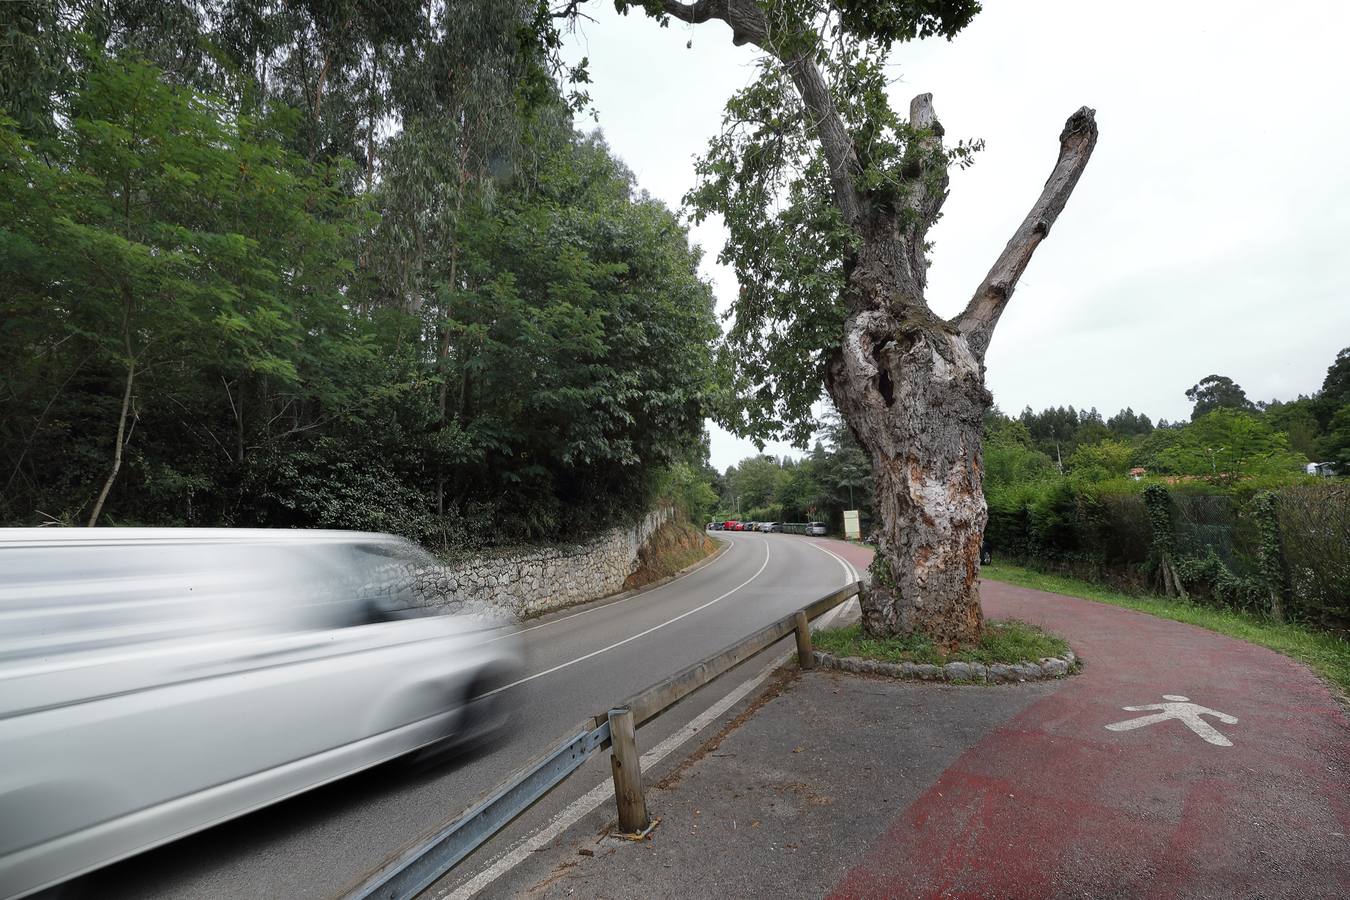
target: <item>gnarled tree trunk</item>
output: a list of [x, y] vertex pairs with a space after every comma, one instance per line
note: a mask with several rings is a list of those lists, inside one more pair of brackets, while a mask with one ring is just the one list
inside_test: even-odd
[[[862, 596], [863, 626], [877, 636], [923, 634], [944, 648], [978, 640], [983, 622], [978, 591], [978, 566], [987, 512], [982, 490], [982, 426], [992, 399], [984, 384], [984, 357], [995, 326], [1033, 252], [1063, 208], [1095, 145], [1096, 129], [1092, 111], [1085, 108], [1071, 116], [1061, 137], [1061, 155], [1044, 191], [960, 316], [948, 322], [933, 314], [923, 298], [927, 271], [923, 237], [945, 198], [946, 172], [938, 172], [913, 194], [908, 227], [894, 212], [875, 210], [857, 229], [860, 239], [854, 256], [847, 261], [849, 314], [842, 344], [827, 368], [827, 387], [836, 405], [873, 463], [878, 542], [870, 587]], [[911, 122], [941, 138], [928, 94], [918, 96], [911, 105]]]
[[982, 620], [978, 592], [978, 559], [987, 513], [982, 488], [981, 442], [983, 417], [992, 400], [983, 384], [982, 367], [963, 336], [940, 322], [897, 322], [883, 313], [850, 316], [847, 346], [830, 368], [829, 387], [838, 408], [871, 458], [874, 476], [877, 550], [872, 569], [872, 583], [863, 600], [864, 628], [874, 635], [923, 633], [945, 647], [978, 639]]

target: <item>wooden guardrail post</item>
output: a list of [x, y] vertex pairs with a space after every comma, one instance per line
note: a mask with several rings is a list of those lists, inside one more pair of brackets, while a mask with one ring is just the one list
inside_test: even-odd
[[611, 763], [620, 830], [630, 834], [638, 834], [648, 829], [649, 821], [642, 781], [640, 757], [636, 743], [634, 718], [629, 706], [609, 710], [608, 716], [612, 746]]
[[795, 615], [795, 630], [799, 665], [802, 670], [814, 668], [814, 661], [811, 634], [808, 620], [804, 611], [799, 610]]

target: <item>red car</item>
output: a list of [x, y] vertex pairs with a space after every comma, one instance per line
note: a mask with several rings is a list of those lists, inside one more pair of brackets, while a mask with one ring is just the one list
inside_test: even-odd
[[724, 530], [731, 531], [738, 531], [742, 530], [742, 525], [739, 521], [733, 520], [729, 520], [724, 523]]

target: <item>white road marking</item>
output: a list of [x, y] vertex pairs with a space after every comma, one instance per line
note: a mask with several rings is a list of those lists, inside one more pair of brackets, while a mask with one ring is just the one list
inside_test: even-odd
[[645, 630], [609, 645], [485, 693], [479, 697], [488, 697], [545, 676], [587, 660], [636, 640], [711, 606], [732, 595], [756, 579], [767, 567], [770, 558], [769, 543], [765, 541], [766, 559], [754, 575], [734, 588], [703, 604]]
[[[613, 796], [613, 783], [607, 779], [570, 804], [543, 828], [530, 835], [476, 876], [452, 891], [447, 890], [435, 895], [434, 900], [468, 900], [538, 850], [546, 846], [577, 822]], [[762, 670], [642, 756], [641, 767], [647, 771], [718, 718], [757, 687], [796, 651], [789, 650], [776, 657]], [[855, 600], [850, 600], [821, 616], [812, 627], [824, 627]]]
[[1223, 747], [1233, 746], [1231, 741], [1202, 718], [1203, 714], [1213, 716], [1223, 723], [1231, 725], [1239, 722], [1236, 717], [1190, 702], [1188, 697], [1178, 695], [1163, 695], [1164, 703], [1121, 707], [1126, 711], [1162, 710], [1157, 713], [1106, 725], [1105, 729], [1119, 732], [1136, 729], [1172, 719], [1181, 721], [1204, 740], [1211, 744]]
[[811, 545], [824, 552], [838, 561], [844, 569], [846, 577], [846, 584], [859, 580], [859, 575], [855, 567], [848, 561], [828, 549], [821, 543], [814, 541], [809, 541]]
[[[609, 609], [632, 600], [650, 596], [677, 582], [706, 569], [707, 565], [694, 570], [684, 573], [657, 587], [646, 590], [641, 590], [629, 597], [607, 603], [603, 603], [584, 610], [524, 628], [519, 628], [483, 643], [491, 643], [569, 620], [602, 609]], [[723, 555], [729, 554], [736, 547], [736, 542], [728, 539], [728, 546]]]

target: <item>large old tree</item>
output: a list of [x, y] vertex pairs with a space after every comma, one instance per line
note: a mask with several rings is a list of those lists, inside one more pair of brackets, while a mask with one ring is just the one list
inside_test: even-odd
[[722, 258], [734, 266], [741, 288], [725, 350], [734, 363], [737, 392], [722, 416], [731, 427], [755, 437], [808, 435], [822, 384], [872, 460], [879, 522], [872, 585], [863, 602], [864, 626], [873, 634], [924, 634], [945, 647], [978, 638], [982, 620], [977, 588], [978, 556], [987, 514], [982, 488], [982, 419], [992, 400], [984, 382], [984, 358], [996, 325], [1033, 253], [1062, 211], [1089, 159], [1097, 137], [1093, 110], [1083, 107], [1070, 116], [1060, 137], [1060, 153], [1043, 191], [959, 316], [942, 319], [925, 302], [928, 236], [946, 198], [949, 166], [967, 164], [976, 144], [947, 145], [929, 93], [913, 98], [906, 121], [891, 109], [884, 66], [893, 44], [927, 36], [953, 37], [980, 10], [972, 0], [621, 0], [620, 10], [640, 9], [665, 25], [671, 18], [695, 25], [716, 20], [731, 28], [733, 43], [763, 49], [759, 78], [729, 101], [723, 129], [700, 164], [701, 183], [687, 198], [696, 214], [720, 213], [731, 234]]

